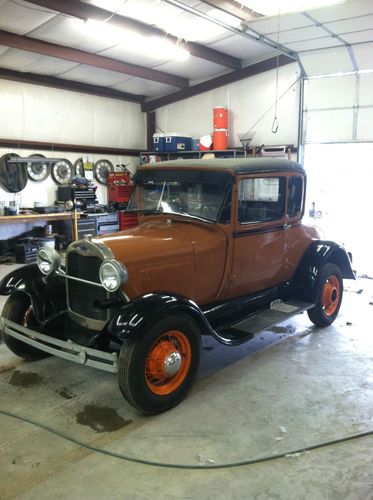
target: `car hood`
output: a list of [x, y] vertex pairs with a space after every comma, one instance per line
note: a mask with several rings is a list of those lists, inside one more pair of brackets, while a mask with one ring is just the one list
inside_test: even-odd
[[145, 219], [138, 227], [100, 238], [100, 241], [110, 248], [116, 260], [120, 261], [128, 268], [129, 278], [124, 290], [130, 298], [156, 291], [166, 291], [182, 295], [200, 302], [210, 301], [214, 298], [219, 288], [224, 273], [227, 247], [227, 239], [224, 231], [215, 224], [188, 219], [179, 220], [162, 218]]
[[148, 220], [133, 228], [100, 238], [100, 241], [110, 248], [115, 258], [124, 263], [127, 267], [133, 264], [151, 262], [159, 260], [165, 261], [169, 258], [180, 258], [186, 254], [198, 253], [204, 250], [208, 251], [225, 240], [224, 233], [213, 224], [196, 222], [192, 220], [177, 220], [165, 219], [163, 220]]

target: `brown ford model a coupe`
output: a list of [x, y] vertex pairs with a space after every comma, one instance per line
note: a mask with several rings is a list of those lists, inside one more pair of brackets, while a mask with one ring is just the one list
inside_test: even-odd
[[343, 293], [343, 278], [354, 278], [349, 257], [343, 248], [330, 241], [321, 241], [315, 229], [302, 225], [306, 179], [305, 172], [298, 163], [280, 159], [186, 160], [160, 163], [139, 168], [134, 178], [136, 187], [126, 211], [139, 213], [140, 223], [136, 228], [100, 238], [73, 242], [68, 248], [64, 267], [57, 252], [47, 246], [39, 250], [36, 264], [26, 266], [8, 275], [0, 284], [0, 294], [9, 295], [2, 314], [1, 329], [5, 343], [13, 352], [28, 360], [37, 359], [52, 354], [87, 365], [118, 373], [119, 385], [124, 396], [134, 406], [148, 413], [162, 412], [178, 404], [185, 396], [195, 377], [199, 365], [201, 335], [211, 335], [218, 341], [229, 346], [244, 343], [257, 333], [302, 311], [306, 311], [311, 321], [321, 328], [330, 325], [338, 315]]

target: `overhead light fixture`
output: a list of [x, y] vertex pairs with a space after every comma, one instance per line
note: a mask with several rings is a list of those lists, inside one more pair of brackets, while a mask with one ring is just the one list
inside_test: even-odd
[[83, 25], [86, 34], [91, 37], [102, 39], [109, 42], [110, 44], [124, 46], [129, 52], [141, 54], [159, 59], [170, 59], [178, 61], [184, 61], [190, 56], [189, 52], [178, 44], [164, 36], [145, 36], [133, 30], [126, 30], [116, 26], [113, 26], [109, 23], [101, 22], [89, 19]]
[[239, 4], [244, 6], [256, 12], [265, 16], [274, 16], [280, 14], [292, 13], [306, 11], [329, 6], [345, 2], [347, 0], [234, 0]]

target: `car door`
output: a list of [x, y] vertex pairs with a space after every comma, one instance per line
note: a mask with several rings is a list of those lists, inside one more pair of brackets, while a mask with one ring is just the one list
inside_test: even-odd
[[233, 237], [233, 250], [229, 292], [229, 297], [234, 297], [265, 289], [277, 285], [286, 279], [285, 265], [286, 261], [286, 202], [287, 180], [286, 175], [282, 173], [264, 173], [253, 175], [247, 175], [237, 178], [237, 199]]

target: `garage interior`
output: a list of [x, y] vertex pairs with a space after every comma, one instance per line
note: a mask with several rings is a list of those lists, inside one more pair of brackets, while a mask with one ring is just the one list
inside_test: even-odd
[[[303, 164], [308, 177], [304, 223], [318, 227], [324, 239], [336, 241], [352, 253], [356, 281], [346, 280], [342, 307], [334, 324], [322, 330], [312, 325], [305, 313], [271, 328], [239, 347], [226, 347], [204, 336], [197, 380], [187, 398], [171, 411], [147, 417], [123, 400], [114, 375], [53, 357], [33, 362], [22, 361], [0, 342], [0, 498], [141, 498], [373, 499], [373, 343], [371, 332], [373, 297], [373, 242], [370, 231], [373, 142], [373, 5], [371, 0], [320, 1], [278, 2], [222, 0], [64, 0], [0, 0], [0, 161], [29, 171], [23, 188], [15, 193], [0, 184], [0, 278], [32, 261], [39, 244], [52, 244], [63, 252], [69, 242], [93, 231], [98, 236], [132, 227], [137, 222], [121, 213], [130, 193], [121, 198], [113, 194], [117, 178], [126, 185], [140, 164], [159, 160], [213, 156], [218, 158], [267, 157], [291, 158]], [[62, 192], [74, 175], [82, 172], [87, 183], [78, 216]], [[219, 148], [213, 125], [213, 110], [228, 109], [228, 127], [222, 127], [225, 143]], [[181, 150], [159, 151], [156, 140], [166, 135], [187, 138]], [[0, 295], [0, 311], [8, 298]]]

